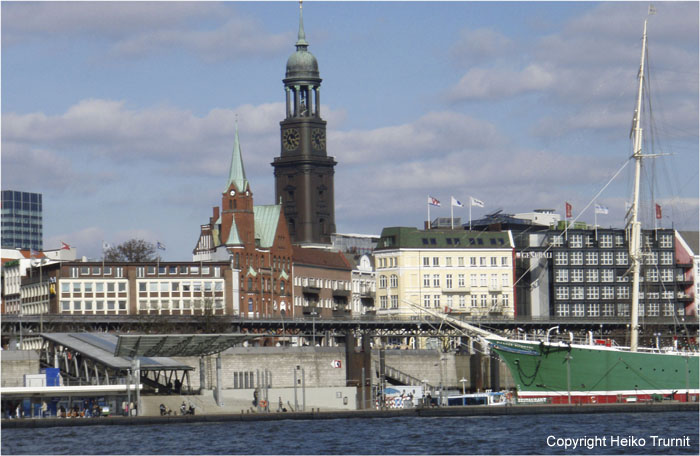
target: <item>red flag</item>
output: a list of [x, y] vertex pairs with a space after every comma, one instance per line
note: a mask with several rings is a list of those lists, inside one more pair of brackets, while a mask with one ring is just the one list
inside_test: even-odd
[[62, 245], [61, 249], [70, 250], [71, 246], [66, 243], [62, 241], [60, 241]]
[[566, 218], [571, 218], [572, 216], [572, 207], [570, 203], [566, 202], [565, 201], [566, 213]]
[[656, 219], [661, 219], [662, 217], [662, 210], [660, 205], [659, 204], [655, 204], [656, 210]]

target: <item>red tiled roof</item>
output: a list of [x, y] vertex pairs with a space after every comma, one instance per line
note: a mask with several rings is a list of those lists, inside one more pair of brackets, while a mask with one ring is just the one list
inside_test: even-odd
[[311, 266], [325, 267], [348, 270], [352, 270], [352, 267], [342, 253], [314, 248], [304, 248], [297, 246], [293, 246], [293, 263]]

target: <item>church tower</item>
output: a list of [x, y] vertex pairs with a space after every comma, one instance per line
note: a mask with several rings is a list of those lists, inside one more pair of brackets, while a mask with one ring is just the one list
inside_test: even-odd
[[330, 235], [335, 232], [334, 203], [334, 172], [335, 160], [327, 155], [326, 146], [326, 122], [321, 118], [320, 105], [320, 89], [321, 81], [316, 58], [307, 50], [308, 46], [304, 31], [301, 2], [300, 1], [298, 39], [296, 43], [296, 50], [287, 61], [285, 78], [283, 80], [286, 97], [286, 118], [280, 122], [281, 130], [281, 155], [275, 158], [272, 164], [274, 168], [276, 200], [282, 204], [292, 242], [298, 244], [331, 244]]

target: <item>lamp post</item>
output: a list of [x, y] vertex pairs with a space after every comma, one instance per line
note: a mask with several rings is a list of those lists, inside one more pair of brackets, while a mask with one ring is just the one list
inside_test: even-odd
[[463, 377], [463, 378], [459, 380], [462, 384], [463, 394], [463, 401], [462, 399], [463, 404], [461, 405], [465, 406], [466, 404], [466, 382], [468, 381], [467, 379]]
[[317, 315], [318, 317], [318, 313], [315, 308], [310, 312], [310, 314], [312, 317], [312, 336], [313, 334], [312, 346], [316, 347], [315, 346], [315, 319]]
[[559, 331], [559, 326], [555, 326], [553, 327], [548, 329], [547, 331], [546, 338], [546, 342], [549, 342], [549, 337], [550, 333], [552, 330], [556, 330], [558, 335]]

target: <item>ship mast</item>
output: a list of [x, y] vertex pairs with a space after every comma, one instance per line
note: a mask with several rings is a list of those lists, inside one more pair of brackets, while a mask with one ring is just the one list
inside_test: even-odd
[[631, 211], [631, 217], [629, 225], [631, 229], [629, 248], [629, 252], [632, 263], [633, 280], [632, 286], [630, 337], [630, 351], [638, 351], [638, 315], [640, 267], [642, 259], [641, 242], [641, 225], [638, 219], [640, 180], [642, 161], [642, 129], [640, 125], [644, 77], [644, 67], [647, 38], [647, 18], [644, 23], [641, 59], [638, 77], [639, 81], [636, 107], [633, 122], [633, 157], [635, 161], [635, 167], [634, 190]]

